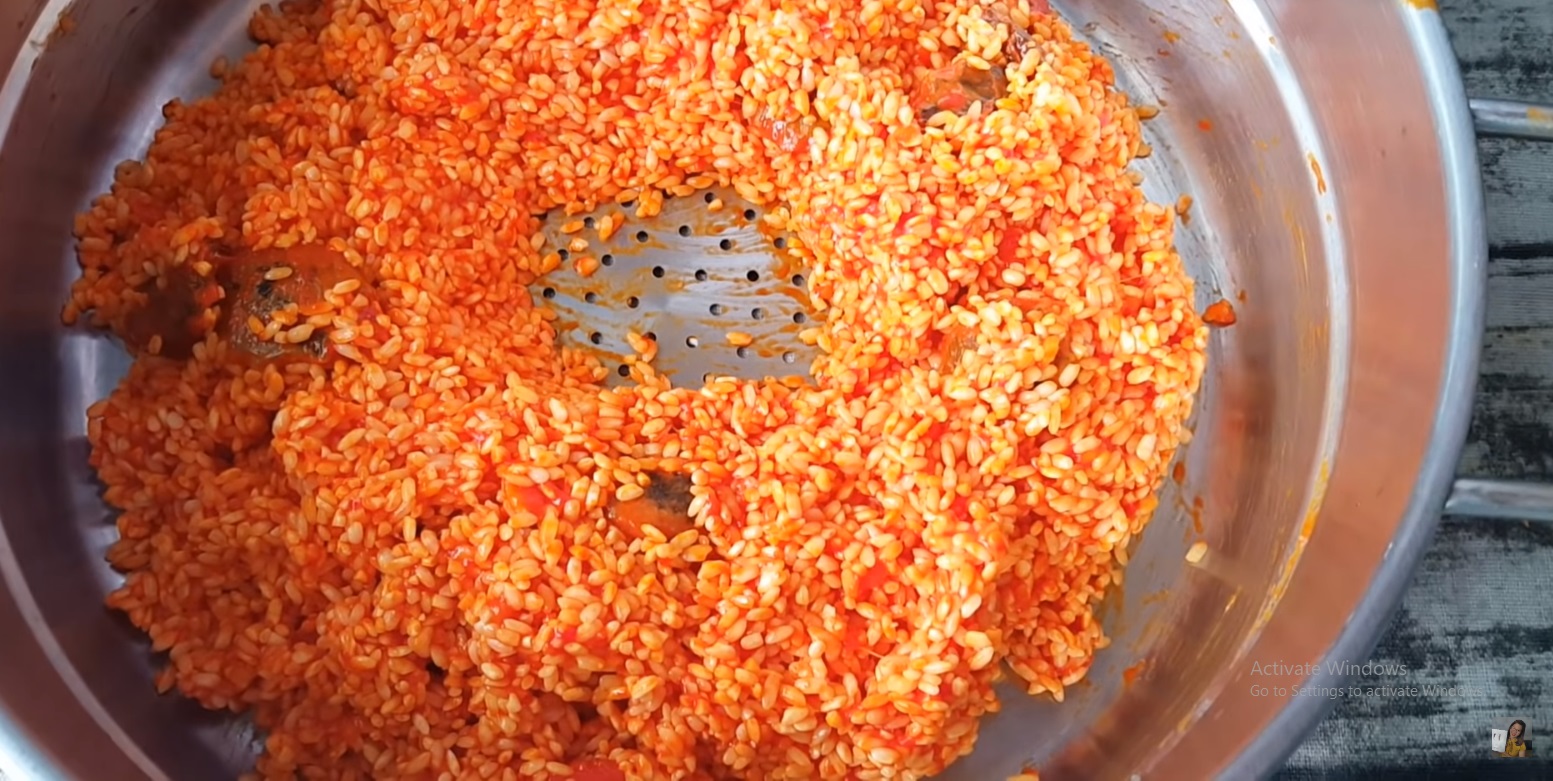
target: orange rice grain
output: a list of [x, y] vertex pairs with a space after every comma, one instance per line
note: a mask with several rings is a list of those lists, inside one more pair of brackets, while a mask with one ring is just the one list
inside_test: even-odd
[[[1149, 150], [1108, 65], [1040, 2], [836, 3], [508, 0], [453, 5], [422, 0], [323, 0], [262, 7], [248, 25], [260, 46], [227, 67], [210, 97], [172, 104], [144, 160], [126, 162], [76, 225], [81, 274], [63, 311], [124, 336], [136, 358], [125, 379], [88, 413], [92, 463], [119, 518], [109, 560], [125, 577], [109, 599], [165, 656], [157, 687], [252, 718], [264, 741], [254, 769], [261, 778], [925, 779], [971, 751], [1005, 669], [1027, 693], [1061, 699], [1107, 642], [1094, 611], [1118, 581], [1129, 543], [1149, 522], [1204, 370], [1206, 333], [1173, 238], [1176, 208], [1147, 201], [1128, 165]], [[557, 342], [557, 315], [533, 285], [564, 259], [540, 237], [544, 214], [580, 214], [611, 202], [643, 219], [715, 185], [762, 206], [773, 234], [785, 236], [818, 312], [804, 333], [821, 351], [806, 379], [733, 379], [677, 387], [649, 364], [657, 342], [643, 337], [625, 385], [604, 385], [610, 366]], [[163, 342], [132, 339], [161, 279], [217, 279], [233, 253], [324, 247], [360, 277], [321, 281], [317, 298], [279, 303], [202, 336], [184, 358], [149, 358]], [[314, 360], [259, 359], [241, 346], [257, 340], [324, 345]], [[949, 76], [997, 84], [998, 94], [966, 101]], [[594, 226], [605, 241], [625, 218], [617, 214]]]

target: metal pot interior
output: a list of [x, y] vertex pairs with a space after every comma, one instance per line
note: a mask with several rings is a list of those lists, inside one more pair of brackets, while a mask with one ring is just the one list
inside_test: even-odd
[[[1072, 0], [1059, 10], [1112, 61], [1135, 102], [1163, 107], [1147, 128], [1155, 153], [1137, 164], [1155, 201], [1193, 200], [1176, 238], [1198, 285], [1198, 307], [1227, 298], [1240, 321], [1213, 334], [1209, 366], [1179, 484], [1168, 481], [1152, 524], [1133, 549], [1124, 589], [1111, 596], [1104, 615], [1113, 642], [1063, 704], [1008, 692], [1003, 712], [984, 723], [978, 749], [944, 776], [951, 779], [1002, 778], [1033, 764], [1047, 777], [1203, 776], [1223, 769], [1285, 708], [1248, 692], [1249, 657], [1295, 664], [1326, 654], [1367, 594], [1405, 576], [1420, 524], [1406, 519], [1425, 460], [1454, 462], [1451, 430], [1430, 441], [1449, 377], [1472, 359], [1449, 341], [1472, 323], [1451, 301], [1465, 295], [1448, 198], [1452, 173], [1441, 159], [1443, 122], [1418, 50], [1419, 12], [1406, 3], [1323, 0], [1241, 0], [1207, 5], [1166, 0]], [[0, 46], [17, 61], [0, 97], [9, 127], [0, 156], [0, 209], [7, 257], [0, 267], [0, 457], [0, 569], [5, 575], [0, 625], [17, 658], [0, 675], [0, 746], [16, 769], [90, 777], [233, 778], [251, 763], [255, 737], [243, 723], [153, 691], [155, 660], [143, 638], [101, 602], [119, 578], [102, 560], [115, 528], [85, 460], [84, 409], [111, 389], [129, 360], [114, 341], [59, 326], [59, 308], [74, 272], [72, 217], [109, 185], [115, 163], [144, 153], [168, 99], [192, 99], [213, 88], [206, 69], [217, 56], [238, 57], [251, 47], [245, 23], [257, 4], [246, 0], [80, 0], [72, 4], [7, 2], [0, 11]], [[1189, 566], [1184, 555], [1199, 540], [1210, 549], [1201, 566]]]

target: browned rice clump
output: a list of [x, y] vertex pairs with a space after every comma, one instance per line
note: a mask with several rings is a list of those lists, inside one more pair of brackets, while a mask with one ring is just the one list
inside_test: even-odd
[[[1172, 211], [1145, 201], [1125, 170], [1140, 145], [1138, 121], [1103, 62], [1040, 5], [878, 0], [638, 3], [631, 0], [328, 0], [261, 11], [250, 24], [259, 49], [225, 72], [215, 96], [171, 106], [144, 163], [128, 163], [77, 226], [83, 275], [65, 311], [127, 334], [156, 277], [212, 278], [224, 253], [323, 244], [361, 273], [328, 288], [324, 302], [251, 319], [249, 340], [318, 344], [318, 360], [254, 360], [213, 330], [179, 361], [143, 347], [127, 379], [89, 414], [94, 463], [121, 518], [111, 560], [127, 577], [111, 598], [169, 657], [162, 683], [212, 708], [250, 712], [268, 737], [257, 770], [270, 778], [601, 778], [688, 779], [923, 778], [969, 751], [1005, 663], [1035, 692], [1061, 697], [1105, 642], [1093, 613], [1150, 513], [1203, 369], [1205, 335], [1172, 240]], [[648, 214], [661, 197], [726, 185], [771, 208], [803, 242], [821, 323], [812, 384], [718, 380], [703, 388], [675, 388], [644, 366], [637, 385], [608, 391], [596, 360], [558, 347], [552, 321], [525, 290], [554, 261], [535, 239], [543, 213], [636, 198]], [[624, 523], [620, 510], [656, 480], [689, 486], [684, 523]], [[923, 90], [990, 68], [993, 93], [967, 103]]]

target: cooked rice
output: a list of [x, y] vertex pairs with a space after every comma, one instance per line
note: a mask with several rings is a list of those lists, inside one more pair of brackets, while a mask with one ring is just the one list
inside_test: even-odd
[[[160, 683], [212, 708], [249, 712], [267, 737], [256, 770], [268, 778], [562, 778], [617, 766], [631, 779], [923, 778], [970, 750], [1005, 665], [1034, 693], [1062, 697], [1106, 642], [1093, 612], [1152, 510], [1203, 369], [1205, 333], [1172, 240], [1173, 209], [1146, 202], [1126, 167], [1142, 148], [1137, 114], [1112, 86], [1112, 69], [1032, 0], [990, 14], [975, 1], [710, 2], [326, 0], [259, 11], [250, 24], [259, 49], [219, 74], [213, 97], [170, 105], [145, 161], [121, 165], [113, 189], [77, 221], [82, 276], [64, 312], [125, 332], [150, 280], [182, 267], [209, 278], [221, 251], [328, 245], [365, 273], [333, 285], [319, 306], [276, 310], [248, 339], [327, 345], [325, 361], [256, 361], [212, 333], [183, 361], [140, 354], [122, 385], [89, 412], [93, 462], [120, 517], [110, 559], [126, 578], [111, 598], [168, 658]], [[558, 346], [552, 320], [525, 288], [561, 260], [538, 236], [543, 213], [634, 200], [637, 217], [656, 215], [664, 198], [731, 185], [799, 239], [821, 322], [812, 384], [716, 379], [703, 388], [673, 387], [643, 363], [632, 386], [605, 390], [597, 360]], [[1029, 53], [1007, 67], [1004, 97], [920, 120], [907, 99], [933, 70], [988, 67], [1011, 37], [1029, 34]], [[688, 477], [690, 519], [642, 525], [609, 511], [652, 490], [649, 473]]]

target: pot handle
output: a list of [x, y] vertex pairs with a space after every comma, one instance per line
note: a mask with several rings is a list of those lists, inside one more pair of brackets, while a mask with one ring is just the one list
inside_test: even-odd
[[1553, 141], [1553, 106], [1517, 101], [1473, 98], [1469, 101], [1476, 131], [1480, 137], [1497, 137], [1544, 141]]
[[1465, 478], [1457, 478], [1444, 507], [1444, 515], [1475, 518], [1553, 522], [1553, 485], [1526, 481]]
[[[1553, 484], [1511, 480], [1459, 478], [1454, 482], [1444, 508], [1444, 515], [1466, 517], [1553, 522]], [[1553, 141], [1553, 106], [1519, 101], [1472, 98], [1469, 103], [1478, 137], [1495, 137], [1539, 141]]]

